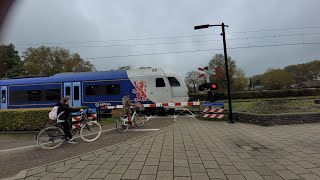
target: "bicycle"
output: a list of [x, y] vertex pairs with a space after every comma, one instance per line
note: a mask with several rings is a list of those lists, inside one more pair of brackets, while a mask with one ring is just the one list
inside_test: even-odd
[[[133, 109], [134, 111], [131, 117], [131, 119], [136, 126], [140, 128], [140, 127], [144, 127], [143, 126], [147, 120], [146, 116], [139, 111], [137, 111], [139, 108], [137, 103], [132, 107], [134, 107]], [[116, 129], [121, 133], [123, 133], [127, 131], [129, 127], [128, 119], [127, 115], [122, 115], [124, 116], [120, 116], [116, 121]]]
[[[54, 125], [43, 128], [38, 134], [36, 138], [38, 144], [40, 148], [45, 149], [54, 149], [60, 146], [66, 139], [65, 134], [61, 125], [57, 124], [58, 125]], [[87, 142], [91, 142], [94, 141], [100, 137], [102, 130], [101, 125], [96, 121], [90, 121], [85, 112], [81, 112], [80, 114], [80, 118], [75, 125], [76, 127], [71, 131], [71, 135], [74, 136], [79, 130], [79, 134], [82, 139]]]

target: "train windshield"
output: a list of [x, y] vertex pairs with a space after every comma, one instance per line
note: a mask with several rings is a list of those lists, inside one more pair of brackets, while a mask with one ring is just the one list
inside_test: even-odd
[[168, 77], [168, 79], [170, 83], [171, 86], [180, 86], [180, 84], [178, 80], [174, 77]]

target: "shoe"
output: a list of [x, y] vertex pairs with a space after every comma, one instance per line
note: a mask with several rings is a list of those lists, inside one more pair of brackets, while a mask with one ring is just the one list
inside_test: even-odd
[[78, 142], [73, 139], [73, 138], [67, 141], [69, 142], [67, 143], [72, 144], [77, 144]]

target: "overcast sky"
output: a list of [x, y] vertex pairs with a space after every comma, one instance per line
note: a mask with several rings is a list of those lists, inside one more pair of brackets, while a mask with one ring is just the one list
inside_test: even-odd
[[[88, 58], [99, 71], [106, 70], [129, 64], [135, 67], [147, 66], [158, 67], [175, 71], [183, 78], [187, 72], [207, 65], [211, 58], [217, 53], [223, 53], [222, 47], [221, 29], [216, 27], [194, 31], [192, 26], [203, 24], [219, 24], [223, 22], [230, 26], [226, 28], [228, 53], [245, 72], [249, 76], [265, 72], [269, 68], [281, 68], [288, 65], [307, 62], [320, 58], [320, 25], [319, 14], [320, 0], [270, 0], [266, 1], [258, 0], [161, 0], [92, 0], [88, 1], [82, 0], [24, 0], [16, 2], [12, 9], [6, 22], [2, 39], [4, 43], [14, 43], [21, 52], [30, 46], [37, 47], [44, 43], [59, 43], [45, 45], [66, 47], [73, 52], [79, 52], [83, 58]], [[283, 29], [285, 30], [262, 31], [271, 29]], [[266, 45], [277, 45], [279, 46], [260, 47]], [[210, 51], [193, 51], [215, 49]], [[160, 38], [162, 37], [177, 37], [175, 38]], [[181, 52], [185, 53], [169, 53], [167, 52]], [[238, 48], [248, 46], [252, 48]], [[312, 44], [299, 44], [303, 42]]]

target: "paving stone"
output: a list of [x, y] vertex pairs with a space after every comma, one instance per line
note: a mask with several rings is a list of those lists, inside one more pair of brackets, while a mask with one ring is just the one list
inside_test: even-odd
[[49, 173], [44, 176], [39, 178], [42, 180], [49, 180], [54, 179], [61, 175], [63, 173]]
[[123, 175], [124, 174], [108, 174], [105, 179], [106, 180], [120, 180]]
[[[174, 177], [174, 180], [192, 180], [191, 177]], [[200, 179], [199, 178], [199, 180], [200, 180]]]
[[213, 156], [211, 155], [204, 154], [200, 154], [200, 158], [204, 161], [206, 161], [215, 160]]
[[317, 166], [307, 161], [299, 161], [295, 163], [307, 169], [312, 168], [317, 168]]
[[127, 170], [128, 166], [129, 165], [118, 165], [114, 166], [114, 168], [109, 172], [112, 174], [122, 174]]
[[139, 180], [155, 180], [156, 179], [156, 175], [140, 175]]
[[215, 159], [219, 165], [227, 165], [231, 166], [234, 164], [226, 158], [215, 158]]
[[41, 178], [39, 177], [35, 177], [31, 176], [24, 179], [27, 180], [39, 180]]
[[109, 174], [110, 170], [98, 170], [94, 172], [90, 177], [90, 178], [99, 179], [99, 178], [103, 179], [104, 178]]
[[206, 172], [205, 168], [203, 164], [189, 164], [190, 170], [192, 173], [206, 173]]
[[189, 167], [188, 161], [187, 160], [179, 159], [174, 159], [174, 166], [177, 167]]
[[172, 179], [173, 180], [173, 171], [158, 171], [157, 176], [157, 180], [171, 180]]
[[84, 173], [80, 173], [78, 174], [71, 179], [72, 180], [84, 180], [88, 179], [91, 175], [92, 174]]
[[159, 163], [160, 158], [147, 158], [145, 162], [145, 165], [158, 165]]
[[110, 162], [108, 161], [106, 162], [102, 165], [101, 165], [99, 169], [102, 169], [109, 170], [113, 169], [117, 162]]
[[200, 157], [187, 157], [187, 159], [189, 163], [198, 164], [202, 164], [202, 161]]
[[320, 176], [317, 176], [316, 174], [310, 173], [312, 174], [302, 174], [298, 175], [305, 179], [308, 180], [320, 180]]
[[65, 172], [70, 169], [73, 165], [71, 164], [69, 165], [63, 166], [55, 169], [51, 172]]
[[112, 155], [112, 157], [111, 155], [107, 161], [119, 161], [121, 159], [122, 155]]
[[71, 178], [77, 175], [82, 169], [70, 169], [68, 170], [59, 176], [62, 177], [70, 177]]
[[259, 175], [256, 171], [241, 171], [242, 175], [248, 180], [263, 180], [263, 177]]
[[225, 174], [228, 175], [234, 175], [241, 174], [237, 169], [235, 166], [229, 166], [221, 165], [220, 167]]
[[142, 170], [141, 169], [143, 168], [144, 162], [131, 162], [131, 163], [128, 169]]
[[122, 157], [117, 163], [118, 164], [125, 165], [129, 165], [133, 159], [133, 158], [126, 157]]
[[32, 175], [41, 173], [46, 171], [46, 167], [45, 166], [41, 166], [41, 167], [36, 168], [29, 170], [28, 169], [27, 176], [31, 176]]
[[127, 170], [124, 175], [123, 175], [121, 179], [138, 179], [140, 174], [141, 170]]
[[247, 180], [243, 177], [245, 176], [239, 175], [227, 175], [227, 178], [230, 180]]
[[164, 162], [162, 161], [169, 162], [173, 162], [174, 159], [173, 156], [169, 156], [161, 155], [160, 160], [160, 162]]
[[207, 171], [207, 173], [210, 179], [227, 179], [227, 178], [221, 169], [206, 169]]
[[133, 160], [134, 161], [139, 161], [142, 162], [140, 161], [144, 162], [147, 158], [147, 155], [136, 155]]
[[186, 161], [187, 157], [185, 153], [184, 153], [174, 153], [174, 159], [185, 159]]
[[295, 165], [291, 166], [286, 166], [286, 168], [293, 172], [294, 172], [294, 173], [299, 175], [300, 174], [306, 174], [310, 173], [310, 171], [298, 165]]
[[301, 178], [292, 172], [288, 170], [282, 170], [280, 171], [276, 171], [276, 173], [280, 176], [285, 179], [301, 179]]
[[264, 176], [262, 177], [266, 180], [282, 180], [284, 179], [279, 176]]
[[100, 166], [101, 165], [89, 165], [81, 171], [81, 173], [85, 173], [90, 174], [94, 173]]
[[109, 159], [107, 158], [100, 157], [98, 158], [96, 158], [93, 162], [92, 160], [91, 164], [100, 164], [101, 165]]
[[160, 162], [159, 165], [159, 171], [173, 171], [173, 162]]
[[202, 180], [209, 180], [209, 178], [207, 174], [208, 173], [192, 173], [192, 179], [197, 180], [197, 179]]
[[145, 174], [152, 175], [157, 174], [158, 166], [144, 166], [142, 170], [141, 174]]
[[190, 172], [189, 168], [183, 167], [175, 167], [174, 170], [174, 174], [175, 178], [177, 176], [190, 176]]
[[318, 175], [319, 177], [320, 175], [320, 168], [313, 168], [311, 169], [307, 169], [310, 171]]

